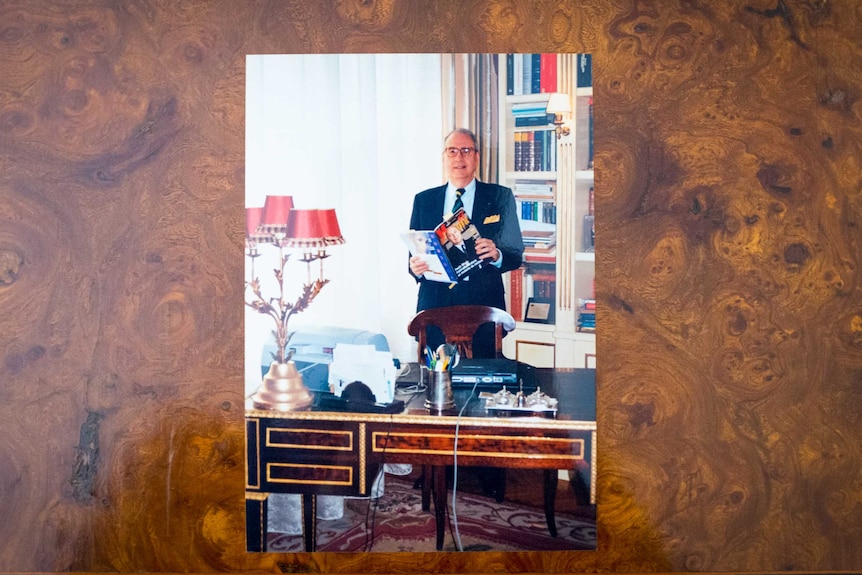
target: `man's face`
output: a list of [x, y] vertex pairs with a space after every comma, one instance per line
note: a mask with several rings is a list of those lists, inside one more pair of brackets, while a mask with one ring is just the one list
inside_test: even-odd
[[[478, 163], [478, 154], [474, 151], [466, 155], [459, 152], [453, 157], [449, 157], [444, 153], [444, 159], [449, 181], [457, 187], [464, 187], [473, 179]], [[469, 136], [459, 133], [454, 133], [449, 136], [445, 143], [445, 148], [474, 148], [473, 140]]]
[[460, 232], [457, 227], [449, 227], [446, 232], [447, 237], [453, 244], [458, 245], [462, 242], [462, 236]]

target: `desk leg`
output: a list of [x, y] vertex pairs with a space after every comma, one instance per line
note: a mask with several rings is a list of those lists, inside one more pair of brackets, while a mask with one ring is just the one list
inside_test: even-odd
[[430, 508], [430, 503], [432, 488], [433, 467], [429, 465], [424, 465], [422, 473], [422, 483], [421, 488], [422, 492], [421, 507], [423, 511], [428, 511]]
[[312, 494], [301, 494], [302, 501], [303, 529], [303, 536], [305, 544], [305, 549], [308, 553], [316, 551], [316, 495]]
[[266, 552], [267, 521], [267, 501], [266, 494], [261, 494], [255, 493], [250, 497], [247, 493], [246, 500], [246, 548], [248, 552]]
[[544, 482], [543, 486], [544, 494], [544, 506], [546, 519], [549, 531], [552, 537], [557, 537], [557, 530], [555, 520], [555, 513], [554, 509], [558, 478], [558, 471], [555, 469], [544, 469]]
[[445, 530], [447, 503], [447, 493], [446, 470], [446, 466], [434, 466], [432, 472], [434, 484], [433, 487], [433, 495], [435, 510], [436, 534], [436, 549], [439, 551], [443, 549]]

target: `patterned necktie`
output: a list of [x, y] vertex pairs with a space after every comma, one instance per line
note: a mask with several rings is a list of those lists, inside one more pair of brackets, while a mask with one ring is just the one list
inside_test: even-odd
[[456, 199], [453, 205], [452, 213], [456, 213], [459, 209], [463, 208], [463, 203], [461, 199], [461, 195], [465, 192], [465, 189], [461, 188], [456, 190]]

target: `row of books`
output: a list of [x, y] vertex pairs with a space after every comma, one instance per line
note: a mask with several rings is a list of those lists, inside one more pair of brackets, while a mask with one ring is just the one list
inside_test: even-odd
[[588, 203], [588, 215], [584, 216], [584, 219], [582, 231], [582, 248], [584, 252], [595, 252], [595, 210], [594, 187], [591, 186], [589, 190]]
[[523, 266], [509, 273], [509, 308], [515, 321], [524, 321], [524, 311], [527, 301], [532, 298], [547, 301], [554, 301], [554, 295], [556, 291], [556, 275], [536, 275]]
[[[527, 53], [525, 54], [506, 54], [507, 88], [507, 95], [522, 95], [558, 92], [558, 55], [551, 53]], [[590, 54], [578, 54], [576, 61], [576, 81], [578, 87], [587, 87], [592, 86], [592, 63]]]
[[584, 252], [595, 252], [595, 215], [586, 215], [584, 219], [582, 231], [582, 248]]
[[556, 135], [553, 130], [532, 130], [518, 131], [514, 133], [514, 171], [521, 172], [556, 171], [557, 165], [557, 154]]
[[554, 264], [556, 261], [556, 246], [552, 246], [548, 248], [525, 248], [523, 257], [525, 262], [529, 263], [550, 264]]
[[523, 230], [522, 235], [523, 241], [525, 248], [550, 248], [556, 245], [556, 231], [534, 230]]
[[507, 88], [507, 95], [519, 95], [557, 92], [557, 55], [552, 53], [542, 54], [527, 53], [529, 54], [506, 54]]
[[546, 301], [554, 301], [556, 281], [554, 273], [534, 273], [522, 267], [510, 272], [509, 306], [513, 318], [517, 321], [523, 321], [525, 305], [529, 299], [534, 298]]
[[526, 196], [554, 199], [554, 185], [551, 183], [520, 181], [516, 181], [513, 187], [514, 196]]
[[517, 198], [516, 201], [518, 205], [521, 220], [539, 222], [551, 224], [556, 224], [556, 206], [553, 200], [548, 201], [528, 200]]
[[585, 332], [595, 332], [596, 328], [596, 319], [595, 315], [596, 307], [596, 303], [595, 299], [579, 299], [579, 305], [578, 310], [579, 312], [577, 326], [578, 331]]
[[[524, 261], [531, 263], [552, 264], [556, 264], [556, 232], [548, 230], [537, 230], [525, 229], [522, 225], [522, 238], [524, 246]], [[550, 278], [555, 278], [555, 274], [552, 272], [546, 275]], [[531, 274], [535, 277], [535, 271]]]
[[555, 296], [556, 280], [538, 280], [533, 277], [532, 288], [532, 297], [551, 301], [555, 301]]
[[532, 102], [516, 103], [512, 105], [511, 112], [516, 127], [547, 126], [553, 124], [554, 115], [547, 113], [547, 101], [541, 101], [539, 102]]

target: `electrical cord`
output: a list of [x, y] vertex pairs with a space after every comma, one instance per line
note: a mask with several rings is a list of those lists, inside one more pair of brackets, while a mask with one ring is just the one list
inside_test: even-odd
[[308, 365], [298, 370], [301, 373], [307, 370], [317, 366], [322, 365], [320, 362], [316, 362]]
[[[374, 543], [374, 533], [376, 514], [380, 497], [377, 493], [377, 480], [375, 480], [372, 485], [369, 504], [366, 508], [365, 521], [365, 542], [363, 547], [363, 551], [371, 551]], [[393, 423], [393, 416], [390, 414], [389, 426], [386, 433], [381, 453], [380, 471], [378, 477], [385, 483], [385, 479], [386, 451]], [[369, 527], [369, 514], [370, 516], [370, 530]]]
[[457, 551], [463, 551], [457, 517], [457, 511], [456, 500], [458, 480], [458, 443], [460, 423], [463, 414], [475, 394], [478, 385], [478, 381], [476, 381], [468, 397], [459, 412], [456, 420], [453, 453], [453, 485], [451, 503], [452, 512], [451, 515], [454, 528], [453, 540]]
[[415, 395], [427, 392], [427, 386], [420, 383], [415, 383], [417, 384], [399, 385], [397, 386], [397, 390], [402, 393], [406, 395]]
[[[406, 395], [413, 395], [426, 392], [428, 387], [424, 384], [423, 385], [421, 378], [415, 383], [396, 384], [398, 391], [403, 393]], [[414, 370], [411, 363], [401, 363], [401, 369], [397, 376], [398, 380], [407, 376]]]
[[411, 364], [409, 362], [401, 363], [397, 377], [401, 378], [409, 375], [412, 370]]

